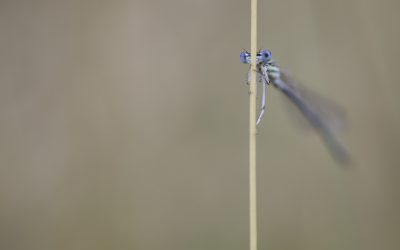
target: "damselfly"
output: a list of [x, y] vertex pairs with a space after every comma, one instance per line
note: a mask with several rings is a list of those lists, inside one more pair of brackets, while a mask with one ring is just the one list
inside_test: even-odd
[[[267, 85], [272, 85], [281, 91], [299, 110], [320, 135], [336, 159], [341, 162], [347, 162], [349, 159], [349, 155], [346, 149], [336, 138], [332, 122], [325, 118], [325, 114], [329, 112], [321, 111], [321, 107], [317, 107], [310, 102], [295, 84], [292, 77], [280, 68], [273, 59], [270, 50], [264, 50], [257, 53], [256, 64], [257, 62], [257, 82], [262, 84], [261, 103], [261, 109], [256, 124], [258, 125], [261, 121], [264, 115], [266, 106], [266, 93]], [[241, 63], [251, 64], [251, 54], [246, 51], [240, 54]], [[250, 71], [249, 69], [248, 78], [249, 83]]]

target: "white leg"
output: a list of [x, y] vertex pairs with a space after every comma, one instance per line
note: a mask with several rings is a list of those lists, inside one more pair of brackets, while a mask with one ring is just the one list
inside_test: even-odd
[[264, 78], [266, 77], [262, 77], [262, 93], [261, 106], [261, 110], [258, 118], [256, 124], [258, 125], [260, 122], [264, 114], [266, 106], [266, 91], [267, 79]]

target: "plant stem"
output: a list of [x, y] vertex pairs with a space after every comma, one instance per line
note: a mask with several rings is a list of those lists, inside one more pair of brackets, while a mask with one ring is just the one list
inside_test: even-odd
[[257, 88], [256, 83], [256, 67], [257, 39], [257, 0], [251, 0], [251, 68], [250, 97], [250, 104], [249, 127], [249, 179], [250, 219], [250, 250], [257, 250], [257, 207], [256, 184], [256, 136], [257, 132], [256, 125], [256, 92]]

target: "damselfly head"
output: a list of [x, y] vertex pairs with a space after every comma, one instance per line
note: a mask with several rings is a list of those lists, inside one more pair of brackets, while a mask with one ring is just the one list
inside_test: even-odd
[[[264, 51], [260, 51], [256, 54], [256, 58], [257, 64], [270, 62], [272, 58], [272, 53], [268, 50], [262, 50]], [[241, 51], [240, 58], [241, 62], [247, 64], [251, 64], [251, 55], [249, 52], [245, 51], [243, 51], [242, 53]]]

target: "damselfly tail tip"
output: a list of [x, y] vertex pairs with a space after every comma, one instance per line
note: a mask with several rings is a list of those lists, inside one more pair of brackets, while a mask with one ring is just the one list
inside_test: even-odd
[[349, 152], [345, 151], [344, 151], [337, 154], [336, 153], [335, 159], [339, 164], [346, 167], [346, 168], [351, 166], [352, 160], [350, 155]]
[[336, 162], [343, 166], [350, 166], [352, 161], [351, 156], [347, 148], [336, 140], [336, 138], [330, 137], [332, 138], [325, 137], [326, 140], [325, 141], [332, 154], [333, 157]]

